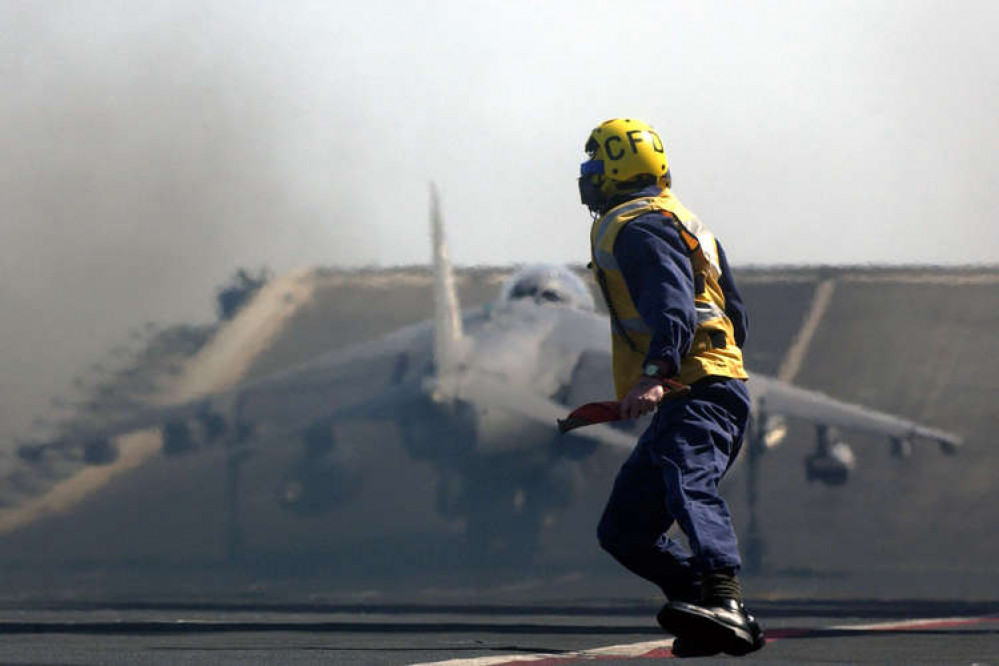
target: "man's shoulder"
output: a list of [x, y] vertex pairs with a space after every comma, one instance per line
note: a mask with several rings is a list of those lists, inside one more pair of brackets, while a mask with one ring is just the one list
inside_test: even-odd
[[633, 261], [638, 257], [652, 255], [661, 257], [679, 252], [686, 254], [684, 245], [678, 231], [667, 216], [659, 212], [652, 211], [641, 215], [624, 225], [619, 232], [614, 244], [614, 253], [619, 261]]
[[627, 238], [637, 241], [642, 240], [647, 242], [654, 239], [659, 239], [671, 243], [679, 241], [679, 233], [670, 217], [662, 212], [653, 210], [638, 216], [623, 226], [618, 235], [618, 239]]

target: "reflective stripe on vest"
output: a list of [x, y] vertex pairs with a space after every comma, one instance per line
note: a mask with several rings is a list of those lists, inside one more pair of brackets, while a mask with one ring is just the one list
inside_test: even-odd
[[[695, 307], [698, 325], [717, 319], [728, 316], [717, 305], [712, 302], [695, 302]], [[650, 334], [653, 332], [641, 317], [631, 317], [629, 318], [618, 318], [618, 323], [627, 331]]]
[[592, 244], [595, 262], [606, 270], [620, 270], [612, 251], [606, 251], [601, 248], [599, 240], [603, 238], [615, 219], [628, 215], [637, 211], [641, 214], [647, 211], [648, 206], [647, 199], [636, 199], [615, 208], [615, 217], [607, 215], [597, 221], [597, 231], [596, 235], [597, 241]]
[[727, 317], [723, 310], [717, 306], [714, 302], [695, 302], [695, 307], [698, 324], [702, 324], [720, 318]]

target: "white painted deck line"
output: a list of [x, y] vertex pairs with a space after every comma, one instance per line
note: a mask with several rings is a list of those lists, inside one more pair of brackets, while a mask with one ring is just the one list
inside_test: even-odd
[[459, 658], [451, 660], [415, 664], [412, 666], [492, 666], [497, 664], [520, 663], [527, 663], [544, 660], [581, 659], [596, 657], [614, 657], [635, 658], [656, 650], [671, 648], [674, 638], [660, 640], [607, 646], [576, 651], [563, 652], [555, 654], [549, 653], [525, 654], [511, 654], [472, 658]]
[[778, 372], [778, 377], [781, 381], [792, 383], [800, 370], [815, 334], [828, 308], [835, 290], [836, 282], [830, 278], [819, 283], [816, 288], [807, 314], [803, 319], [802, 325], [785, 355]]
[[999, 622], [999, 616], [982, 616], [980, 617], [949, 617], [891, 621], [858, 625], [842, 625], [830, 627], [829, 629], [859, 631], [886, 631], [930, 629], [957, 626], [962, 626], [990, 622]]

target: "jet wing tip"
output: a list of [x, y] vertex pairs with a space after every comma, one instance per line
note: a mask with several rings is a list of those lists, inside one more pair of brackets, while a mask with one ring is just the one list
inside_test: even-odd
[[962, 439], [957, 437], [943, 439], [943, 438], [937, 440], [938, 445], [942, 453], [949, 455], [954, 455], [958, 454], [964, 443]]

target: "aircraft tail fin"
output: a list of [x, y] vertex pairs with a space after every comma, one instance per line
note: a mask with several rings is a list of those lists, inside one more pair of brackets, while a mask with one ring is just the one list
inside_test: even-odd
[[430, 218], [433, 249], [434, 297], [434, 358], [438, 374], [452, 368], [457, 361], [458, 355], [457, 345], [463, 336], [461, 314], [455, 289], [454, 278], [445, 236], [438, 192], [436, 184], [430, 183]]

